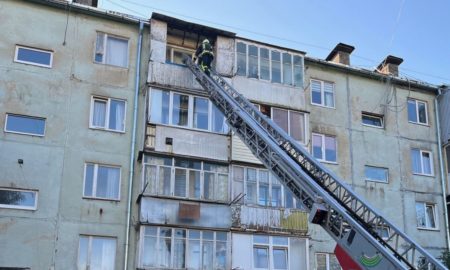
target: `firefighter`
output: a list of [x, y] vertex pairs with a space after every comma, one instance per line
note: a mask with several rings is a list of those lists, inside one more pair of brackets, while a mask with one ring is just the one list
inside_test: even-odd
[[211, 64], [214, 58], [214, 55], [212, 51], [212, 47], [208, 39], [205, 39], [199, 46], [196, 51], [193, 60], [196, 61], [197, 59], [197, 64], [200, 66], [201, 70], [207, 74], [209, 77], [210, 73]]

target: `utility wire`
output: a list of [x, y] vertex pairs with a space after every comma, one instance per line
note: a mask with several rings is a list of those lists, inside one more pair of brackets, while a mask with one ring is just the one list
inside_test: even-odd
[[[333, 49], [331, 48], [303, 42], [273, 35], [263, 33], [239, 27], [224, 24], [211, 21], [188, 15], [154, 7], [149, 5], [129, 0], [120, 0], [121, 2], [125, 2], [135, 6], [148, 8], [157, 11], [167, 13], [201, 22], [237, 30], [248, 33], [273, 39], [292, 43], [300, 45], [314, 48], [329, 52]], [[422, 72], [406, 68], [401, 68], [411, 72], [426, 76], [430, 78], [438, 79], [450, 82], [450, 78], [446, 78], [441, 76], [429, 74]], [[390, 47], [395, 37], [395, 33], [400, 20], [404, 5], [405, 0], [403, 0], [400, 8], [398, 13], [392, 36], [390, 41], [389, 46]], [[129, 11], [130, 12], [135, 13], [141, 16], [145, 17], [149, 16], [140, 12], [117, 3], [111, 0], [105, 0], [105, 1]], [[372, 63], [376, 66], [379, 62], [375, 60], [362, 56], [356, 54], [352, 54], [352, 57], [367, 61]], [[364, 67], [370, 67], [369, 65]], [[371, 69], [375, 70], [375, 67]]]

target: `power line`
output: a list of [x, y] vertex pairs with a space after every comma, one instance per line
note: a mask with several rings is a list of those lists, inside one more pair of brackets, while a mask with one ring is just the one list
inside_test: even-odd
[[[314, 48], [329, 52], [333, 49], [313, 44], [303, 42], [273, 35], [263, 33], [239, 27], [224, 24], [192, 16], [163, 9], [129, 0], [119, 0], [136, 6], [148, 8], [157, 11], [175, 15], [181, 17], [209, 24], [232, 29], [237, 30], [248, 33], [277, 40]], [[438, 79], [450, 82], [450, 78], [445, 78], [441, 76], [434, 75], [406, 68], [401, 69], [407, 70], [414, 73], [426, 76], [430, 78]], [[403, 0], [399, 10], [391, 39], [389, 47], [391, 45], [395, 36], [396, 29], [399, 23], [404, 5], [405, 0]], [[112, 1], [113, 0], [106, 0], [106, 1], [131, 12], [135, 13], [144, 17], [149, 16], [142, 13]], [[377, 65], [379, 62], [375, 60], [362, 56], [356, 54], [352, 54], [352, 57], [367, 61]]]

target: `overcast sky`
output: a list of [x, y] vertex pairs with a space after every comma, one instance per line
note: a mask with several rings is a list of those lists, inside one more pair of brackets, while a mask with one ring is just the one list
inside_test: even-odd
[[373, 70], [389, 54], [405, 59], [400, 68], [400, 76], [435, 84], [450, 84], [450, 0], [423, 1], [419, 0], [379, 0], [375, 1], [353, 0], [309, 0], [226, 0], [222, 1], [190, 0], [100, 0], [100, 7], [147, 18], [153, 11], [184, 20], [234, 32], [239, 36], [304, 51], [311, 57], [324, 59], [337, 43], [341, 42], [354, 46], [355, 49], [351, 56], [351, 65]]

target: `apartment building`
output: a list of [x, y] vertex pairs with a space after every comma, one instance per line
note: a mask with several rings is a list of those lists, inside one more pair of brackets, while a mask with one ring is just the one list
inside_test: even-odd
[[[94, 8], [97, 1], [21, 0], [0, 3], [0, 14], [7, 23], [3, 25], [4, 37], [0, 42], [0, 125], [5, 126], [0, 139], [0, 267], [18, 269], [340, 269], [334, 253], [335, 243], [320, 227], [310, 224], [301, 204], [253, 155], [240, 139], [231, 132], [222, 113], [214, 105], [182, 61], [183, 57], [191, 55], [205, 37], [214, 45], [214, 69], [291, 136], [414, 239], [436, 256], [447, 247], [442, 183], [434, 102], [439, 87], [398, 77], [398, 70], [402, 59], [391, 56], [386, 58], [375, 71], [355, 68], [350, 65], [351, 45], [339, 44], [325, 60], [305, 56], [305, 52], [240, 37], [233, 33], [155, 13], [145, 23], [138, 18]], [[389, 239], [388, 229], [381, 231]]]
[[[0, 2], [0, 15], [2, 19], [2, 37], [0, 41], [0, 123], [2, 130], [0, 139], [0, 269], [88, 269], [123, 269], [127, 232], [127, 207], [133, 122], [133, 113], [136, 72], [146, 74], [147, 64], [138, 71], [137, 56], [140, 24], [138, 19], [99, 10], [92, 7], [59, 1], [24, 1], [15, 0]], [[148, 46], [148, 26], [144, 26], [143, 46]], [[148, 57], [149, 50], [142, 50], [142, 58]]]

